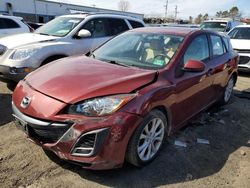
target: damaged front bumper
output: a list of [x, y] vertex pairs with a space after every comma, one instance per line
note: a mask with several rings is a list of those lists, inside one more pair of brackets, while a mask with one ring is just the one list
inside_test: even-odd
[[141, 122], [141, 118], [137, 115], [125, 112], [118, 112], [114, 115], [105, 117], [93, 118], [83, 118], [85, 119], [78, 118], [70, 119], [65, 117], [64, 121], [54, 122], [37, 119], [24, 114], [12, 103], [12, 106], [17, 127], [25, 132], [28, 138], [37, 144], [42, 146], [44, 149], [53, 151], [59, 158], [73, 162], [78, 164], [85, 168], [94, 169], [108, 169], [121, 167], [124, 161], [127, 146], [129, 139], [137, 125]]

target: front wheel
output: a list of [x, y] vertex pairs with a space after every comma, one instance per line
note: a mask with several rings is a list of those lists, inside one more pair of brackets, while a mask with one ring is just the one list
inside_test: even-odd
[[157, 110], [153, 110], [146, 116], [140, 126], [138, 126], [130, 140], [129, 144], [128, 145], [126, 156], [126, 160], [130, 163], [136, 166], [143, 166], [149, 163], [157, 156], [162, 145], [166, 135], [167, 121], [166, 117], [165, 116], [161, 111]]

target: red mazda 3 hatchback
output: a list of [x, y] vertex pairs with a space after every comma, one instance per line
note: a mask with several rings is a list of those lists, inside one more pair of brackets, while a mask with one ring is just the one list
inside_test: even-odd
[[166, 137], [171, 133], [185, 125], [190, 119], [212, 104], [218, 101], [225, 103], [229, 101], [237, 76], [237, 68], [238, 56], [232, 49], [229, 38], [212, 31], [176, 28], [142, 28], [126, 32], [114, 38], [88, 56], [65, 58], [49, 64], [28, 75], [24, 80], [19, 82], [13, 94], [12, 106], [17, 126], [24, 131], [31, 140], [47, 150], [51, 150], [62, 159], [77, 163], [86, 168], [95, 169], [107, 169], [121, 167], [125, 160], [137, 166], [143, 166], [152, 161], [158, 154]]

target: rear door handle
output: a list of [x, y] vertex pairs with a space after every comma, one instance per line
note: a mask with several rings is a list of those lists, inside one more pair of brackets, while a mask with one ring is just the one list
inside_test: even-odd
[[206, 74], [206, 76], [211, 76], [213, 73], [213, 69], [209, 69]]

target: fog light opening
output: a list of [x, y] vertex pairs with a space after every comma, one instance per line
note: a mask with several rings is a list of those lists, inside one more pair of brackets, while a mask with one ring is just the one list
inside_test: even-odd
[[103, 144], [106, 137], [107, 137], [109, 130], [108, 128], [102, 128], [104, 129], [100, 129], [92, 131], [91, 131], [82, 135], [79, 139], [74, 146], [72, 151], [71, 154], [75, 156], [83, 156], [87, 157], [95, 155]]
[[15, 67], [10, 67], [9, 70], [10, 73], [13, 74], [25, 73], [29, 73], [33, 70], [31, 68], [27, 67], [23, 67], [19, 68]]

